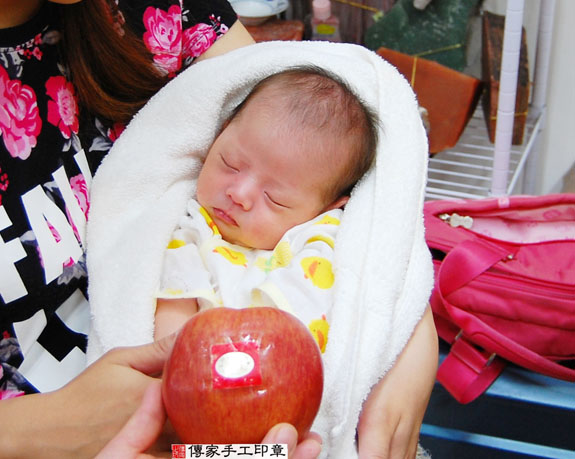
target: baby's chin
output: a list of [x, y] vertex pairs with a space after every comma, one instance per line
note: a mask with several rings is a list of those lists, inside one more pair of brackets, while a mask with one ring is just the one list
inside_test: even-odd
[[274, 244], [264, 244], [263, 241], [252, 241], [246, 238], [235, 236], [226, 231], [223, 228], [220, 232], [223, 240], [231, 244], [242, 247], [250, 249], [261, 250], [273, 250], [279, 241], [279, 240]]

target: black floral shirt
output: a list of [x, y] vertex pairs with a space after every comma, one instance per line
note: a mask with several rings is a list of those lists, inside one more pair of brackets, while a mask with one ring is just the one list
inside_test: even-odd
[[[86, 334], [89, 326], [89, 315], [86, 297], [87, 282], [84, 250], [86, 221], [90, 205], [89, 196], [91, 177], [124, 126], [106, 123], [84, 112], [78, 105], [74, 86], [68, 80], [58, 54], [59, 20], [54, 5], [47, 1], [40, 11], [30, 22], [0, 32], [0, 399], [58, 388], [75, 376], [85, 365]], [[167, 74], [174, 75], [209, 48], [237, 19], [227, 0], [196, 1], [192, 0], [119, 0], [120, 27], [130, 27], [140, 36], [151, 53], [156, 66]]]

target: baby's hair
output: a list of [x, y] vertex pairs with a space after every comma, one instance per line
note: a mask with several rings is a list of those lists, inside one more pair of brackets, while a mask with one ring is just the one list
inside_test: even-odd
[[[378, 138], [379, 117], [360, 99], [343, 79], [317, 66], [311, 65], [304, 65], [290, 68], [267, 77], [256, 84], [249, 94], [233, 111], [230, 120], [240, 115], [243, 109], [252, 98], [267, 89], [272, 89], [266, 95], [271, 99], [280, 100], [286, 104], [284, 114], [287, 120], [296, 120], [298, 124], [286, 122], [285, 126], [300, 130], [302, 125], [310, 129], [342, 139], [350, 135], [353, 140], [351, 144], [353, 149], [345, 159], [346, 163], [338, 179], [333, 182], [327, 192], [327, 198], [333, 200], [349, 194], [356, 183], [369, 169], [374, 161]], [[333, 164], [332, 158], [326, 158], [327, 164]]]

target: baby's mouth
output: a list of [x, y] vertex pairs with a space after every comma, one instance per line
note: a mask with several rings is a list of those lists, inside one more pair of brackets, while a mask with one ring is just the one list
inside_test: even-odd
[[213, 209], [214, 213], [214, 217], [228, 225], [233, 226], [238, 226], [237, 222], [227, 213], [224, 211], [218, 208]]

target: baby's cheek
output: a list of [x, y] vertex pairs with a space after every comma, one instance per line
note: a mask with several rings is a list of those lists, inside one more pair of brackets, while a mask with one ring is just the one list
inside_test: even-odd
[[273, 222], [259, 220], [251, 222], [251, 227], [249, 233], [250, 242], [249, 246], [259, 249], [268, 250], [272, 250], [281, 237], [282, 235], [277, 236], [277, 232]]

